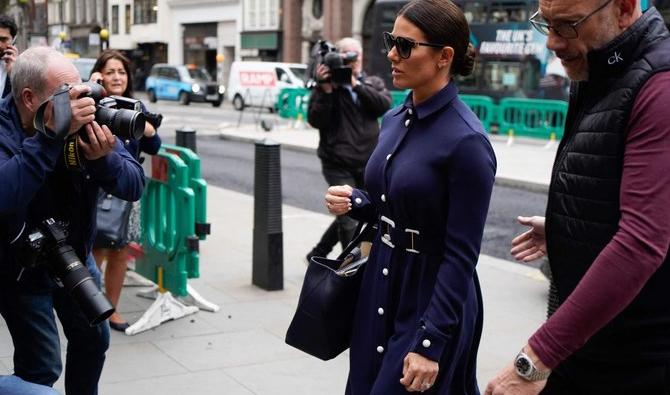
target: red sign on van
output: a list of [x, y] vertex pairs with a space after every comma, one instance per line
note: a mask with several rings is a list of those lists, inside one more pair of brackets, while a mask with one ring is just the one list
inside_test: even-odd
[[243, 86], [268, 87], [274, 87], [276, 83], [275, 75], [273, 72], [261, 71], [240, 71], [240, 85]]

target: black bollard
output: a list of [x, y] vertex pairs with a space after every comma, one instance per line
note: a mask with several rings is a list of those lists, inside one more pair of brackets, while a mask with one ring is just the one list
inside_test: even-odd
[[281, 173], [280, 154], [280, 143], [265, 139], [255, 143], [254, 211], [253, 245], [252, 264], [252, 284], [267, 290], [283, 290], [283, 246], [282, 213]]
[[196, 144], [196, 132], [193, 128], [187, 127], [183, 127], [179, 129], [176, 129], [176, 145], [182, 147], [189, 148], [195, 153], [197, 153]]

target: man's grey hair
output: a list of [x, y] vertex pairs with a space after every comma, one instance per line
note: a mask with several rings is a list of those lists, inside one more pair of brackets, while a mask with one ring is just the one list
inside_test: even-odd
[[350, 37], [345, 37], [336, 42], [336, 47], [338, 48], [342, 48], [344, 47], [351, 48], [353, 47], [358, 54], [362, 54], [362, 45], [360, 41], [354, 38]]
[[47, 93], [45, 89], [49, 65], [54, 59], [54, 57], [64, 57], [61, 53], [52, 48], [43, 46], [31, 48], [20, 54], [12, 68], [10, 80], [12, 90], [12, 94], [16, 102], [20, 102], [21, 98], [21, 92], [26, 88], [30, 88], [37, 96], [46, 98]]

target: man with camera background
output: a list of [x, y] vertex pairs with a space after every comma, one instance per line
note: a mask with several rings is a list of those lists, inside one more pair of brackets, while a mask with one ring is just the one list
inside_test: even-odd
[[[344, 66], [332, 71], [325, 63], [334, 64], [327, 61], [329, 54], [321, 54], [326, 61], [316, 65], [315, 78], [316, 84], [311, 93], [308, 111], [308, 123], [319, 130], [320, 139], [317, 153], [322, 163], [322, 171], [328, 185], [349, 185], [359, 188], [363, 187], [365, 165], [377, 142], [379, 131], [378, 119], [391, 107], [392, 99], [381, 78], [365, 75], [362, 69], [363, 55], [361, 43], [353, 38], [343, 38], [336, 45]], [[353, 237], [356, 226], [356, 221], [346, 216], [338, 216], [326, 231], [317, 245], [307, 256], [308, 263], [312, 256], [326, 256], [338, 241], [345, 247]], [[335, 76], [348, 75], [347, 67], [351, 69], [351, 81], [339, 81]]]
[[0, 16], [0, 91], [2, 94], [0, 97], [5, 98], [11, 91], [11, 86], [9, 78], [13, 63], [18, 55], [18, 49], [13, 45], [17, 34], [17, 26], [12, 18], [4, 14]]
[[[42, 264], [32, 267], [25, 267], [18, 254], [27, 236], [41, 221], [50, 218], [67, 223], [67, 241], [100, 287], [100, 274], [90, 253], [95, 230], [96, 205], [99, 187], [120, 198], [132, 201], [141, 198], [144, 182], [143, 170], [108, 128], [95, 123], [96, 104], [93, 98], [85, 96], [91, 88], [82, 84], [77, 70], [70, 61], [51, 48], [40, 47], [27, 50], [14, 63], [11, 76], [12, 94], [0, 102], [0, 311], [8, 326], [14, 345], [14, 374], [27, 381], [50, 386], [58, 379], [62, 370], [58, 332], [53, 311], [57, 313], [68, 341], [67, 350], [65, 385], [66, 393], [80, 395], [97, 394], [97, 387], [109, 342], [109, 329], [106, 323], [90, 326], [79, 305], [63, 287], [59, 287], [50, 274], [48, 265]], [[58, 138], [60, 128], [64, 134], [76, 136], [85, 169], [81, 171], [66, 170], [64, 163], [64, 138]], [[45, 134], [35, 130], [34, 120], [40, 106], [65, 84], [69, 84], [69, 108], [64, 108], [54, 100], [46, 106], [44, 116]]]

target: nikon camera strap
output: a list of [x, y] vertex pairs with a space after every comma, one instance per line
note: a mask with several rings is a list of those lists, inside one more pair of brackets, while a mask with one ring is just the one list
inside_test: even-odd
[[[71, 87], [68, 85], [62, 85], [56, 92], [40, 105], [34, 118], [34, 128], [42, 134], [51, 139], [63, 141], [69, 133], [71, 117], [72, 116], [69, 93]], [[49, 102], [53, 102], [53, 113], [55, 130], [48, 129], [44, 122], [44, 114]]]

